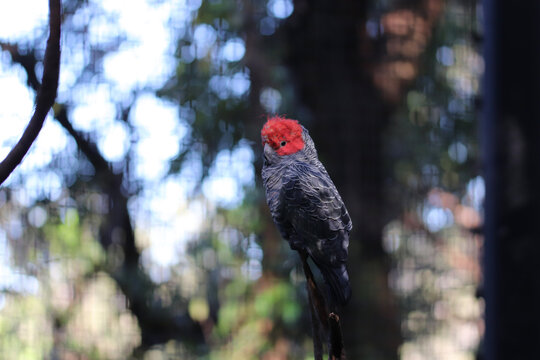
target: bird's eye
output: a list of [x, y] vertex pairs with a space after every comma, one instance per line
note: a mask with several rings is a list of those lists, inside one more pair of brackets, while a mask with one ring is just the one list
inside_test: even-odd
[[281, 147], [285, 146], [287, 142], [286, 141], [282, 141], [280, 144]]

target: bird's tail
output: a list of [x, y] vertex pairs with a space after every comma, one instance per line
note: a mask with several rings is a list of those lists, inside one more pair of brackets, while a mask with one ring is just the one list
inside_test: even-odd
[[351, 289], [349, 281], [349, 276], [345, 264], [342, 264], [340, 267], [322, 266], [319, 267], [324, 278], [329, 287], [331, 295], [332, 295], [334, 302], [340, 305], [345, 305], [351, 297]]

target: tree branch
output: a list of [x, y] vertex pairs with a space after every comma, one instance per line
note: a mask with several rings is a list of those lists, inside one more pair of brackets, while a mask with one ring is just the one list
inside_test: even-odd
[[319, 319], [316, 315], [316, 310], [313, 303], [311, 293], [308, 287], [308, 298], [310, 307], [310, 311], [312, 324], [313, 339], [314, 349], [314, 360], [323, 360], [323, 344], [321, 334], [325, 334], [321, 328], [320, 324]]
[[[42, 84], [38, 91], [35, 109], [34, 113], [23, 134], [19, 140], [6, 157], [0, 164], [0, 184], [4, 182], [7, 178], [20, 163], [37, 137], [42, 128], [46, 116], [54, 102], [57, 92], [60, 63], [60, 30], [61, 26], [60, 5], [60, 0], [49, 0], [49, 27], [50, 31], [45, 53], [44, 62], [44, 70], [42, 80]], [[33, 80], [29, 77], [28, 81]]]
[[60, 105], [55, 110], [55, 117], [56, 119], [75, 141], [79, 149], [86, 157], [90, 162], [96, 171], [104, 174], [107, 178], [111, 179], [117, 177], [112, 170], [109, 163], [100, 153], [96, 145], [88, 139], [81, 133], [74, 129], [68, 118], [66, 106]]
[[[205, 340], [200, 324], [192, 319], [187, 311], [179, 312], [176, 308], [162, 306], [155, 298], [156, 286], [141, 267], [139, 263], [140, 253], [135, 244], [135, 237], [127, 204], [129, 199], [122, 188], [122, 175], [113, 171], [111, 165], [102, 155], [94, 142], [83, 133], [74, 129], [69, 119], [68, 110], [65, 105], [58, 104], [55, 108], [55, 118], [76, 142], [78, 148], [93, 166], [95, 171], [93, 180], [107, 199], [108, 208], [107, 215], [100, 226], [99, 235], [99, 242], [109, 258], [115, 257], [109, 250], [113, 244], [120, 245], [123, 254], [121, 263], [107, 267], [106, 271], [114, 280], [126, 298], [131, 312], [137, 319], [141, 332], [141, 345], [136, 349], [136, 353], [144, 352], [150, 346], [167, 342], [172, 339], [189, 342], [198, 345], [205, 345]], [[22, 65], [27, 73], [29, 87], [39, 90], [40, 86], [35, 73], [35, 66], [38, 62], [32, 51], [22, 55], [16, 45], [0, 43], [0, 47], [11, 54], [12, 62]]]
[[318, 287], [316, 283], [312, 272], [307, 261], [308, 254], [304, 251], [299, 251], [302, 262], [304, 273], [306, 277], [310, 307], [313, 330], [314, 354], [315, 360], [322, 360], [322, 353], [323, 345], [321, 341], [321, 333], [326, 341], [330, 360], [345, 360], [345, 353], [343, 347], [342, 335], [339, 320], [339, 316], [334, 312], [328, 312], [325, 299]]
[[330, 336], [329, 343], [331, 360], [346, 360], [345, 353], [343, 347], [343, 342], [339, 316], [336, 313], [332, 312], [329, 315], [330, 332]]

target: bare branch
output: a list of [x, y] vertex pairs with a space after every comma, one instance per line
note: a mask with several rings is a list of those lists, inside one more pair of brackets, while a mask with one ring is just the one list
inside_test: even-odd
[[74, 129], [67, 116], [67, 108], [63, 105], [58, 105], [55, 109], [55, 118], [71, 136], [75, 141], [80, 151], [83, 153], [93, 166], [97, 172], [103, 173], [107, 178], [112, 179], [116, 177], [115, 173], [111, 169], [111, 167], [107, 160], [101, 155], [95, 143], [86, 138], [84, 134]]
[[320, 323], [316, 314], [316, 310], [313, 303], [311, 294], [308, 289], [308, 295], [312, 325], [313, 338], [314, 352], [314, 360], [323, 360], [323, 344], [321, 334], [325, 334], [324, 333], [321, 328]]
[[0, 164], [0, 184], [4, 182], [7, 178], [20, 163], [37, 137], [42, 128], [46, 116], [53, 104], [56, 97], [58, 83], [60, 63], [60, 30], [61, 26], [60, 5], [60, 0], [49, 0], [49, 25], [50, 31], [45, 53], [44, 62], [44, 68], [42, 84], [38, 91], [35, 109], [34, 113], [23, 134], [18, 142]]
[[325, 300], [318, 288], [316, 283], [312, 272], [307, 261], [307, 254], [303, 250], [300, 254], [302, 260], [303, 268], [306, 278], [307, 283], [308, 291], [318, 318], [325, 332], [328, 330], [328, 313]]
[[[94, 142], [83, 133], [73, 128], [68, 115], [67, 105], [57, 104], [55, 108], [55, 118], [76, 142], [78, 148], [93, 166], [95, 170], [93, 181], [107, 198], [108, 210], [108, 215], [104, 218], [99, 231], [99, 243], [108, 254], [109, 246], [115, 242], [120, 245], [124, 256], [122, 263], [104, 269], [115, 281], [126, 297], [131, 312], [137, 318], [141, 333], [141, 345], [136, 349], [135, 353], [143, 353], [148, 348], [153, 345], [166, 342], [172, 339], [202, 346], [206, 344], [200, 324], [191, 318], [187, 311], [179, 312], [179, 308], [165, 307], [153, 300], [156, 286], [139, 264], [140, 253], [135, 244], [135, 237], [127, 204], [128, 196], [122, 188], [122, 174], [113, 172], [111, 165], [102, 155]], [[29, 86], [36, 89], [40, 87], [35, 72], [36, 58], [33, 51], [26, 53], [21, 53], [16, 45], [12, 44], [0, 43], [0, 48], [11, 53], [12, 62], [22, 65], [27, 73]]]
[[329, 354], [329, 359], [334, 360], [345, 360], [345, 353], [343, 347], [342, 335], [339, 316], [334, 312], [329, 313], [323, 296], [316, 283], [312, 272], [307, 261], [308, 254], [304, 251], [299, 251], [302, 262], [304, 273], [306, 277], [310, 307], [313, 330], [314, 354], [315, 360], [322, 360], [322, 353], [323, 345], [321, 339], [321, 335], [327, 342], [327, 347]]
[[330, 349], [329, 351], [332, 360], [345, 360], [345, 353], [343, 348], [343, 344], [342, 335], [339, 316], [336, 313], [332, 312], [329, 314], [330, 334], [329, 345]]

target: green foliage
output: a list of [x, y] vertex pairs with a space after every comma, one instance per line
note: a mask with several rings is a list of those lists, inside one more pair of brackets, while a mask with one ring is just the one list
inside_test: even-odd
[[238, 9], [239, 2], [229, 1], [203, 1], [199, 10], [196, 22], [199, 23], [204, 23], [211, 24], [218, 21], [221, 22], [225, 21], [232, 29], [238, 30], [244, 22], [242, 18], [243, 12]]
[[[242, 60], [234, 61], [226, 61], [220, 53], [226, 41], [232, 38], [242, 37], [239, 31], [243, 24], [243, 14], [233, 1], [204, 1], [198, 11], [197, 16], [192, 25], [196, 31], [202, 27], [216, 39], [208, 44], [198, 44], [192, 31], [187, 32], [178, 44], [179, 57], [175, 77], [169, 80], [165, 86], [156, 93], [160, 96], [179, 102], [190, 114], [187, 118], [191, 131], [189, 143], [171, 163], [171, 172], [179, 172], [182, 168], [182, 164], [188, 153], [196, 153], [202, 160], [204, 176], [220, 150], [233, 148], [245, 135], [243, 126], [248, 112], [247, 94], [249, 90], [240, 91], [231, 84], [240, 81], [249, 88], [249, 71]], [[200, 46], [208, 46], [208, 51], [199, 55]]]
[[81, 240], [82, 230], [79, 221], [79, 215], [76, 209], [71, 208], [66, 211], [63, 221], [56, 224], [49, 223], [44, 227], [45, 234], [50, 241], [51, 250], [56, 253], [66, 253], [72, 256], [77, 253], [82, 244]]
[[261, 317], [270, 317], [280, 319], [284, 322], [290, 325], [299, 319], [301, 311], [301, 309], [295, 297], [294, 289], [290, 283], [286, 282], [280, 282], [259, 293], [255, 300], [254, 306], [256, 314]]
[[246, 288], [247, 283], [240, 281], [234, 281], [226, 286], [223, 297], [225, 300], [220, 309], [216, 331], [216, 336], [223, 344], [221, 348], [212, 352], [210, 359], [233, 359], [239, 356], [248, 359], [255, 359], [259, 358], [273, 347], [271, 340], [281, 336], [281, 330], [277, 331], [280, 323], [290, 327], [296, 327], [300, 319], [301, 309], [293, 287], [290, 283], [283, 281], [276, 281], [268, 285], [262, 290], [257, 291], [256, 295], [246, 297], [246, 293], [251, 294]]
[[245, 234], [251, 234], [249, 233], [260, 234], [264, 226], [261, 213], [257, 207], [260, 205], [260, 194], [252, 191], [247, 194], [245, 200], [242, 205], [236, 208], [225, 211], [223, 213], [226, 222], [231, 226], [240, 230]]
[[68, 208], [65, 213], [62, 221], [52, 219], [45, 225], [43, 230], [45, 235], [49, 242], [50, 250], [53, 255], [61, 257], [77, 258], [77, 266], [82, 276], [87, 273], [91, 273], [96, 267], [99, 268], [105, 259], [105, 255], [100, 245], [92, 235], [91, 224], [84, 225], [80, 223], [79, 212], [74, 208]]
[[45, 305], [39, 298], [35, 297], [20, 296], [11, 298], [0, 312], [0, 356], [3, 358], [29, 360], [41, 358], [51, 350], [53, 341], [51, 332], [46, 319], [47, 309]]

